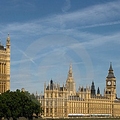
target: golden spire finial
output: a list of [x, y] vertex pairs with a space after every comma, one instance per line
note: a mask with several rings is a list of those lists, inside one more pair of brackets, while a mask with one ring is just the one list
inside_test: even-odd
[[69, 71], [72, 72], [72, 63], [70, 63]]
[[8, 33], [7, 41], [10, 41], [10, 34]]
[[68, 77], [72, 77], [73, 76], [72, 73], [73, 75], [72, 70], [72, 64], [70, 64], [68, 75]]

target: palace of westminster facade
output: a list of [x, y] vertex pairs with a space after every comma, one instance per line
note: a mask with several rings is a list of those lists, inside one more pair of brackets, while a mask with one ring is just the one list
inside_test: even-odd
[[61, 86], [59, 84], [55, 84], [52, 79], [48, 85], [44, 84], [44, 94], [37, 97], [39, 99], [41, 104], [44, 111], [44, 117], [50, 117], [54, 118], [65, 117], [85, 117], [83, 116], [89, 117], [93, 116], [102, 117], [120, 117], [120, 100], [116, 95], [116, 78], [115, 78], [112, 66], [112, 64], [110, 64], [110, 66], [107, 77], [106, 78], [106, 87], [104, 91], [104, 95], [101, 95], [100, 93], [99, 86], [96, 93], [94, 82], [92, 82], [92, 84], [89, 88], [88, 86], [84, 88], [85, 87], [80, 87], [79, 86], [78, 91], [76, 91], [74, 78], [73, 77], [72, 66], [70, 66], [67, 79], [65, 85]]
[[[116, 79], [113, 71], [112, 64], [110, 64], [110, 66], [107, 77], [106, 78], [106, 87], [104, 91], [104, 95], [101, 95], [100, 92], [99, 87], [97, 90], [97, 94], [96, 92], [94, 83], [93, 81], [91, 86], [83, 87], [79, 87], [77, 92], [75, 86], [75, 82], [73, 76], [72, 66], [70, 64], [70, 66], [67, 79], [65, 84], [62, 86], [59, 84], [54, 83], [52, 79], [48, 85], [44, 84], [44, 94], [42, 95], [36, 96], [39, 101], [40, 101], [43, 111], [43, 117], [48, 118], [70, 117], [93, 116], [104, 116], [109, 117], [111, 116], [116, 117], [120, 117], [120, 100], [116, 95]], [[0, 94], [6, 92], [4, 91], [10, 90], [10, 39], [9, 34], [6, 41], [6, 45], [4, 48], [4, 46], [0, 44]]]
[[42, 95], [37, 96], [37, 97], [41, 104], [44, 112], [43, 115], [46, 118], [61, 118], [70, 117], [120, 117], [120, 100], [118, 97], [117, 99], [116, 90], [116, 78], [115, 78], [112, 66], [112, 64], [110, 64], [110, 66], [107, 77], [106, 78], [106, 87], [104, 91], [104, 95], [102, 95], [101, 96], [99, 86], [96, 93], [94, 82], [92, 82], [92, 85], [88, 87], [88, 86], [84, 88], [85, 87], [80, 87], [79, 86], [78, 91], [76, 91], [74, 78], [73, 77], [72, 67], [70, 64], [70, 66], [66, 82], [67, 83], [62, 86], [53, 82], [53, 80], [52, 79], [48, 85], [44, 84], [44, 94]]

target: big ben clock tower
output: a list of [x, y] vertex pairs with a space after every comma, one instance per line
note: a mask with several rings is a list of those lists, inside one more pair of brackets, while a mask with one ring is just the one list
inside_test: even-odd
[[105, 96], [109, 98], [110, 99], [114, 100], [116, 97], [116, 79], [114, 75], [112, 67], [112, 63], [110, 63], [110, 68], [109, 69], [108, 76], [106, 78], [106, 87]]

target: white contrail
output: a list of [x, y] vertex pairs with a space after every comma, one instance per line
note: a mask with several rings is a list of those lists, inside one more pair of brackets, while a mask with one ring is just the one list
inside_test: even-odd
[[30, 58], [25, 52], [21, 50], [17, 47], [14, 45], [18, 50], [19, 51], [30, 61], [34, 64], [36, 65], [36, 64], [33, 59], [34, 58]]
[[33, 59], [34, 58], [31, 58], [23, 51], [19, 49], [18, 49], [25, 57], [29, 59], [32, 63], [36, 65], [36, 64]]
[[115, 22], [110, 22], [97, 24], [90, 25], [86, 26], [80, 27], [80, 29], [89, 28], [102, 26], [107, 26], [120, 24], [120, 21], [113, 21]]

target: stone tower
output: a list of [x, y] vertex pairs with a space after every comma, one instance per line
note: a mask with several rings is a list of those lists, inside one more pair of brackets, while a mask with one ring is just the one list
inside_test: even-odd
[[72, 65], [70, 65], [70, 66], [67, 79], [66, 82], [66, 87], [69, 95], [75, 95], [76, 93], [75, 82], [74, 81], [72, 69]]
[[6, 47], [5, 47], [2, 45], [0, 45], [0, 93], [3, 93], [10, 89], [10, 38], [9, 33], [6, 41]]
[[109, 69], [108, 76], [106, 78], [106, 87], [105, 96], [112, 99], [112, 100], [116, 99], [116, 78], [115, 78], [112, 66], [112, 63], [110, 63], [110, 68]]

